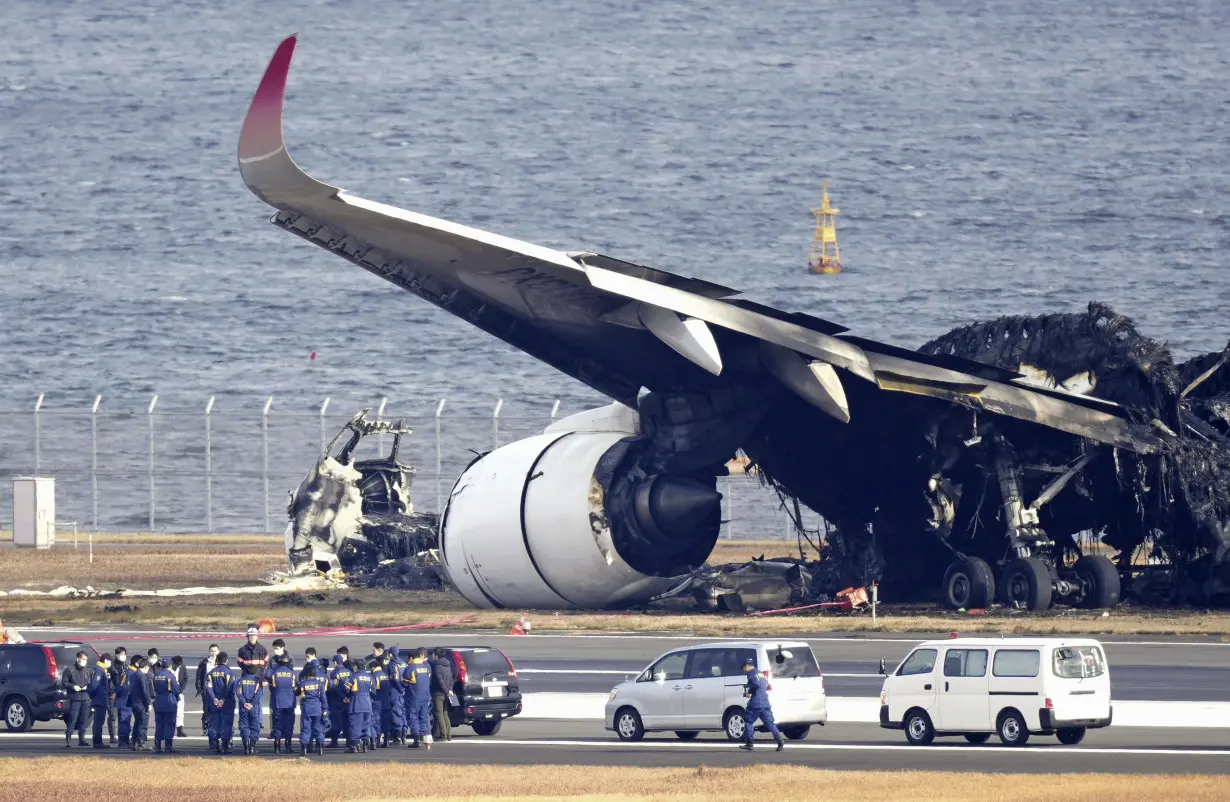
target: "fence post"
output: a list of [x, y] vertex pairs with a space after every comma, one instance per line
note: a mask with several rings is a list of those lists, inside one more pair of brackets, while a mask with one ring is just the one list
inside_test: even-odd
[[210, 396], [205, 409], [205, 463], [206, 485], [206, 529], [208, 533], [213, 533], [212, 516], [212, 442], [211, 419], [212, 412], [215, 402], [215, 396]]
[[441, 437], [441, 416], [446, 402], [446, 398], [441, 398], [438, 403], [435, 414], [435, 441], [436, 463], [435, 474], [436, 506], [435, 510], [437, 514], [442, 514], [441, 497], [442, 454]]
[[555, 423], [560, 405], [560, 400], [556, 399], [554, 403], [551, 411], [550, 418], [551, 423]]
[[102, 395], [96, 395], [91, 412], [91, 473], [92, 495], [92, 529], [97, 532], [98, 526], [98, 494], [97, 471], [97, 427], [96, 420], [99, 407], [102, 399]]
[[320, 410], [319, 422], [320, 436], [320, 452], [323, 457], [326, 447], [326, 413], [330, 402], [330, 398], [326, 397], [322, 403]]
[[[382, 397], [382, 398], [378, 407], [376, 416], [377, 422], [382, 422], [387, 401], [387, 397]], [[384, 433], [382, 431], [378, 433], [378, 445], [379, 455], [382, 459], [385, 455], [384, 448]]]
[[269, 396], [264, 406], [262, 414], [262, 430], [263, 464], [262, 474], [263, 478], [264, 510], [264, 533], [269, 534], [269, 468], [268, 445], [268, 417], [270, 408], [273, 402], [273, 396]]
[[155, 532], [155, 435], [154, 416], [158, 395], [154, 394], [147, 409], [149, 441], [149, 532]]
[[34, 411], [34, 418], [35, 430], [34, 434], [35, 454], [35, 466], [34, 473], [37, 477], [40, 471], [41, 461], [41, 425], [40, 416], [41, 410], [44, 400], [45, 394], [40, 393], [38, 397]]
[[498, 439], [499, 435], [499, 417], [504, 401], [501, 397], [497, 402], [493, 411], [492, 426], [493, 450], [499, 447]]

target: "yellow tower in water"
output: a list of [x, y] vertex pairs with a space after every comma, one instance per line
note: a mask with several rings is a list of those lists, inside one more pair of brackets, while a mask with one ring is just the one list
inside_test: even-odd
[[809, 256], [809, 267], [811, 272], [819, 274], [835, 274], [841, 272], [841, 266], [835, 224], [835, 217], [840, 211], [830, 206], [827, 190], [827, 180], [823, 180], [822, 185], [823, 194], [821, 207], [810, 209], [816, 217], [817, 225]]

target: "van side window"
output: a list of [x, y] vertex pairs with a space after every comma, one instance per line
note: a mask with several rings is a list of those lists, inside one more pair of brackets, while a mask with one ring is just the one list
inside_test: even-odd
[[722, 677], [726, 661], [726, 649], [698, 649], [690, 652], [690, 658], [686, 673], [686, 678], [692, 679], [713, 678]]
[[784, 647], [780, 650], [775, 646], [767, 649], [770, 662], [770, 670], [773, 676], [795, 678], [820, 676], [820, 670], [814, 655], [809, 646]]
[[683, 679], [685, 667], [689, 652], [677, 652], [665, 656], [652, 666], [642, 677], [642, 681], [675, 680]]
[[755, 668], [763, 668], [757, 659], [755, 649], [738, 648], [725, 650], [726, 660], [724, 667], [723, 675], [730, 677], [736, 676], [740, 677], [744, 676], [744, 665], [749, 658]]
[[933, 671], [938, 650], [932, 649], [918, 649], [909, 655], [897, 671], [897, 676], [928, 674]]
[[1040, 663], [1040, 653], [1035, 650], [999, 649], [994, 656], [992, 674], [997, 677], [1038, 677]]
[[944, 675], [948, 677], [982, 677], [986, 675], [988, 652], [984, 649], [949, 649], [946, 654], [944, 662]]

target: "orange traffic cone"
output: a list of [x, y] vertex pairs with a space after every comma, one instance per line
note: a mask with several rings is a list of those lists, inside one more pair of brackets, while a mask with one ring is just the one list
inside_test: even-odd
[[532, 625], [525, 614], [521, 614], [518, 620], [510, 630], [509, 635], [526, 635], [532, 629]]

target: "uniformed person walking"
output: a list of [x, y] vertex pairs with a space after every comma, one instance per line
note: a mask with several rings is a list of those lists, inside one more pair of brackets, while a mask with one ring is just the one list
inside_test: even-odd
[[754, 726], [757, 719], [763, 721], [767, 729], [775, 738], [778, 752], [784, 750], [784, 740], [775, 723], [767, 693], [768, 687], [768, 680], [755, 669], [754, 657], [749, 657], [744, 664], [747, 680], [744, 696], [748, 699], [744, 716], [745, 724], [745, 742], [739, 747], [749, 751], [753, 750]]
[[173, 671], [167, 665], [163, 664], [153, 677], [155, 729], [155, 753], [172, 753], [176, 724], [176, 717], [181, 689]]
[[321, 754], [324, 738], [323, 715], [325, 704], [325, 690], [326, 682], [318, 678], [315, 663], [308, 663], [304, 668], [298, 684], [297, 692], [300, 698], [300, 755], [312, 753]]
[[209, 748], [216, 754], [231, 753], [230, 743], [233, 737], [235, 714], [236, 681], [233, 670], [226, 664], [229, 658], [226, 652], [219, 652], [215, 658], [215, 665], [207, 675], [205, 685], [204, 703], [211, 716], [208, 730]]
[[64, 669], [61, 676], [61, 687], [66, 691], [68, 698], [68, 709], [65, 716], [66, 728], [66, 748], [72, 748], [72, 734], [75, 729], [78, 737], [78, 746], [86, 747], [85, 728], [90, 700], [88, 689], [92, 673], [88, 666], [88, 655], [82, 650], [76, 654], [75, 663]]

